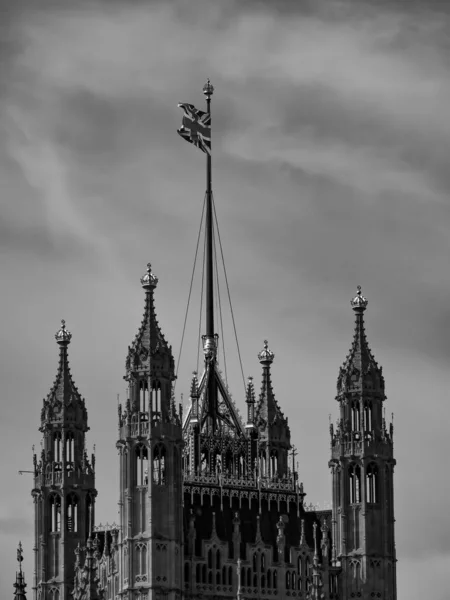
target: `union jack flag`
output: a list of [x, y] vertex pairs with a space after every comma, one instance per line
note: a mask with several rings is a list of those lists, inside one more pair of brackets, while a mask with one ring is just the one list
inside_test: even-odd
[[177, 105], [184, 110], [184, 113], [181, 128], [177, 130], [181, 137], [182, 137], [199, 148], [204, 152], [210, 155], [211, 153], [211, 115], [195, 108], [192, 104], [180, 103]]

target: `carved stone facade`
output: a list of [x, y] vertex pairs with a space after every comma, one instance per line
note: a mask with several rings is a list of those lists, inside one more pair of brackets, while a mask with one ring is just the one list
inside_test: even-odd
[[340, 412], [337, 428], [331, 427], [332, 510], [320, 510], [304, 505], [305, 493], [297, 472], [288, 422], [274, 396], [271, 372], [274, 356], [266, 341], [258, 357], [263, 372], [259, 396], [250, 377], [246, 393], [246, 420], [241, 418], [218, 367], [215, 338], [204, 339], [204, 369], [200, 378], [195, 372], [191, 381], [190, 406], [183, 420], [181, 406], [176, 410], [173, 393], [175, 375], [173, 354], [157, 322], [153, 295], [158, 281], [149, 266], [141, 282], [145, 295], [144, 318], [126, 359], [127, 400], [118, 410], [119, 434], [117, 443], [120, 479], [118, 524], [94, 526], [94, 456], [89, 462], [84, 449], [87, 426], [86, 407], [71, 379], [67, 356], [70, 335], [63, 326], [56, 336], [60, 349], [60, 364], [56, 381], [42, 410], [43, 447], [39, 462], [35, 456], [35, 484], [36, 530], [34, 600], [168, 600], [222, 598], [349, 600], [353, 598], [396, 600], [393, 494], [393, 427], [387, 430], [383, 415], [384, 379], [365, 339], [363, 315], [367, 302], [359, 290], [352, 303], [357, 319], [352, 349], [339, 373], [337, 398]]

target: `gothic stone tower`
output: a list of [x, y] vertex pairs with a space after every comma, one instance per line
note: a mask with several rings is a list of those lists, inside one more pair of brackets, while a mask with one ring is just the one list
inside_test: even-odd
[[182, 575], [182, 473], [181, 469], [182, 435], [180, 419], [176, 413], [172, 395], [172, 385], [175, 378], [172, 352], [160, 329], [156, 318], [153, 294], [158, 281], [148, 264], [147, 273], [140, 279], [145, 292], [145, 307], [143, 321], [134, 342], [128, 350], [125, 379], [128, 383], [128, 397], [124, 411], [119, 405], [119, 439], [117, 443], [120, 459], [120, 494], [119, 589], [114, 591], [124, 600], [138, 597], [139, 592], [149, 600], [163, 596], [169, 600], [175, 600], [181, 597]]
[[393, 455], [393, 425], [387, 432], [382, 405], [386, 398], [382, 370], [377, 364], [370, 350], [365, 335], [363, 315], [368, 303], [358, 286], [358, 291], [351, 304], [356, 316], [355, 333], [351, 350], [339, 374], [336, 399], [339, 403], [340, 413], [336, 433], [330, 425], [331, 441], [331, 459], [329, 463], [332, 473], [332, 565], [342, 567], [340, 598], [352, 598], [396, 600], [396, 566], [394, 532], [393, 487], [393, 473], [395, 462]]
[[95, 489], [94, 458], [89, 462], [85, 448], [85, 436], [88, 429], [85, 401], [80, 395], [72, 379], [68, 359], [68, 346], [72, 337], [62, 320], [62, 326], [55, 336], [60, 351], [58, 372], [53, 387], [43, 403], [40, 432], [44, 435], [40, 460], [34, 454], [34, 488], [32, 492], [35, 506], [35, 543], [34, 548], [35, 562], [33, 588], [35, 600], [69, 600], [73, 586], [75, 550], [80, 543], [84, 544], [94, 523], [94, 501], [97, 493]]

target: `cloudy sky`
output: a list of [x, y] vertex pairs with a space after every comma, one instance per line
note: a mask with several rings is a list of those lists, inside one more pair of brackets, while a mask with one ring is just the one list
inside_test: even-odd
[[[369, 342], [386, 375], [387, 413], [395, 412], [395, 480], [399, 599], [447, 598], [450, 543], [448, 456], [450, 283], [450, 93], [449, 56], [450, 13], [437, 2], [238, 1], [176, 0], [75, 0], [71, 2], [6, 0], [0, 3], [0, 271], [3, 281], [0, 359], [1, 402], [0, 597], [12, 597], [17, 541], [23, 540], [27, 583], [32, 584], [33, 509], [31, 476], [17, 471], [31, 469], [32, 443], [39, 447], [39, 412], [56, 374], [58, 351], [53, 337], [63, 317], [73, 335], [70, 351], [72, 374], [87, 402], [90, 426], [88, 447], [97, 446], [98, 521], [117, 520], [116, 396], [124, 397], [124, 359], [142, 317], [143, 295], [138, 281], [149, 259], [160, 280], [155, 298], [160, 324], [177, 358], [204, 192], [204, 155], [175, 134], [181, 119], [180, 101], [203, 105], [202, 87], [208, 75], [217, 89], [213, 98], [213, 171], [214, 191], [245, 373], [261, 378], [256, 356], [266, 336], [276, 356], [272, 374], [276, 396], [289, 418], [308, 503], [330, 500], [328, 417], [336, 419], [335, 384], [339, 367], [352, 343], [353, 317], [349, 302], [358, 283], [369, 300], [366, 323]], [[198, 277], [177, 382], [177, 396], [188, 393], [190, 374], [197, 362]], [[231, 391], [236, 402], [243, 409], [243, 386], [230, 327], [225, 330]]]

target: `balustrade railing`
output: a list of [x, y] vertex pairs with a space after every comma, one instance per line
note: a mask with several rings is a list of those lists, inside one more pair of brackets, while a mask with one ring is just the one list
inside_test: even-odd
[[184, 482], [187, 483], [213, 485], [224, 487], [230, 487], [255, 488], [285, 491], [302, 492], [302, 487], [297, 482], [296, 478], [292, 477], [285, 478], [269, 477], [258, 477], [253, 474], [243, 477], [235, 477], [227, 475], [202, 473], [203, 474], [193, 474], [184, 472]]

